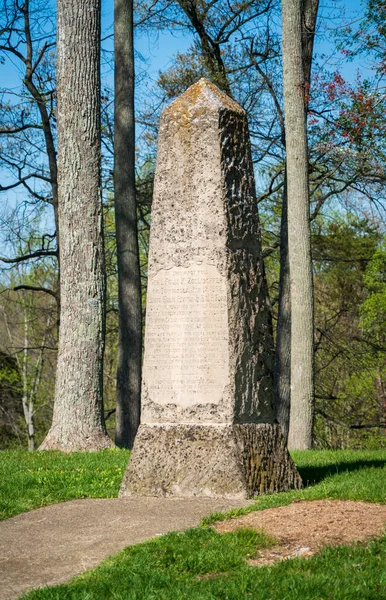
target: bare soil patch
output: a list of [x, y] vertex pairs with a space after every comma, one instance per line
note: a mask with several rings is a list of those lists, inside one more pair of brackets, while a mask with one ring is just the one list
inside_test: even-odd
[[385, 532], [386, 522], [386, 505], [373, 504], [362, 502], [331, 500], [322, 500], [318, 501], [296, 501], [287, 506], [259, 511], [237, 518], [217, 523], [214, 527], [218, 533], [231, 532], [241, 528], [263, 529], [267, 533], [279, 541], [278, 546], [259, 551], [259, 555], [248, 562], [252, 565], [257, 566], [273, 564], [281, 560], [299, 556], [306, 557], [311, 556], [326, 546], [344, 545], [380, 536]]

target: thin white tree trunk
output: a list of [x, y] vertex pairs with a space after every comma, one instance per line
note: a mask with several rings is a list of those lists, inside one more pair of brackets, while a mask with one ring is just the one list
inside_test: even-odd
[[57, 5], [58, 182], [61, 283], [61, 306], [58, 357], [53, 423], [40, 449], [95, 450], [113, 445], [106, 432], [103, 414], [103, 372], [105, 284], [100, 173], [101, 150], [100, 135], [100, 1], [58, 0]]
[[[32, 452], [35, 448], [34, 412], [33, 397], [29, 399], [28, 370], [28, 364], [29, 360], [28, 351], [29, 338], [28, 319], [27, 308], [24, 304], [23, 309], [24, 331], [23, 349], [22, 354], [16, 353], [15, 356], [17, 367], [21, 377], [22, 385], [22, 395], [21, 399], [27, 434], [28, 444], [28, 450]], [[8, 337], [11, 346], [14, 346], [11, 330], [6, 312], [3, 307], [4, 320], [6, 325]]]
[[288, 444], [291, 449], [307, 449], [312, 447], [312, 437], [314, 394], [313, 363], [313, 294], [309, 208], [308, 169], [308, 157], [306, 123], [306, 94], [302, 45], [302, 0], [282, 0], [283, 77], [287, 164], [288, 208], [288, 242], [291, 291], [291, 411]]
[[29, 337], [28, 324], [28, 317], [26, 307], [24, 307], [24, 343], [23, 354], [22, 369], [21, 369], [23, 389], [22, 400], [23, 410], [26, 423], [28, 440], [28, 449], [31, 453], [35, 449], [34, 436], [33, 407], [33, 403], [30, 402], [28, 391], [28, 359], [29, 361], [28, 352]]
[[35, 436], [34, 424], [35, 404], [35, 400], [41, 379], [43, 368], [44, 349], [47, 335], [50, 327], [51, 320], [50, 315], [48, 315], [44, 335], [41, 342], [39, 352], [36, 361], [33, 374], [33, 380], [29, 390], [28, 401], [28, 408], [29, 422], [30, 424], [28, 432], [28, 436], [29, 450], [32, 451], [35, 449], [35, 441], [34, 434]]
[[[291, 322], [290, 279], [288, 249], [287, 191], [287, 178], [285, 173], [284, 182], [280, 238], [280, 268], [279, 299], [276, 344], [274, 370], [274, 383], [276, 414], [278, 422], [282, 425], [283, 432], [286, 442], [288, 438], [290, 417], [291, 393]], [[301, 7], [302, 39], [302, 55], [306, 95], [310, 91], [311, 83], [311, 72], [315, 31], [319, 5], [319, 0], [303, 0]], [[309, 99], [306, 97], [306, 109]]]

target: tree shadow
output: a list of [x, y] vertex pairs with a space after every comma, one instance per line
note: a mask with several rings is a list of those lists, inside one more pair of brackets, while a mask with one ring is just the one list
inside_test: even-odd
[[339, 475], [340, 473], [357, 471], [363, 469], [373, 467], [378, 468], [382, 468], [386, 466], [386, 460], [370, 460], [346, 461], [320, 466], [297, 466], [298, 471], [302, 478], [304, 486], [307, 487], [318, 483], [330, 476]]

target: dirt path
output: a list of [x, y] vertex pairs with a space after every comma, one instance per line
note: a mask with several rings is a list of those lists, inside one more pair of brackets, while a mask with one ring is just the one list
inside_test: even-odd
[[182, 530], [198, 524], [203, 517], [215, 511], [226, 511], [233, 507], [247, 505], [249, 501], [230, 501], [218, 499], [133, 498], [123, 499], [98, 499], [78, 500], [49, 506], [16, 516], [0, 523], [0, 600], [11, 600], [34, 588], [62, 583], [76, 575], [96, 566], [104, 559], [125, 547], [173, 530]]
[[359, 502], [335, 500], [321, 500], [317, 501], [296, 501], [287, 506], [259, 511], [234, 519], [218, 523], [215, 528], [218, 533], [233, 531], [240, 528], [249, 528], [262, 529], [280, 542], [277, 546], [259, 552], [257, 557], [249, 561], [251, 565], [258, 566], [272, 564], [284, 559], [299, 556], [311, 556], [317, 552], [325, 545], [331, 546], [349, 544], [359, 541], [365, 541], [371, 538], [380, 536], [386, 533], [386, 505], [374, 504]]

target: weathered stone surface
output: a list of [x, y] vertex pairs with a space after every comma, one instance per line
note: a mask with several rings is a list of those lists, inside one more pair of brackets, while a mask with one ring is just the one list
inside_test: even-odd
[[164, 424], [160, 425], [144, 425], [140, 426], [135, 443], [135, 458], [130, 463], [121, 487], [121, 496], [136, 494], [156, 496], [176, 496], [180, 497], [191, 496], [225, 496], [229, 498], [245, 498], [245, 492], [242, 477], [242, 469], [232, 431], [232, 425], [177, 425]]
[[161, 118], [152, 215], [142, 396], [142, 423], [180, 422], [273, 422], [271, 364], [272, 337], [267, 312], [267, 291], [264, 284], [254, 186], [247, 120], [243, 109], [206, 80], [201, 80], [164, 110]]
[[[272, 477], [275, 491], [299, 484], [295, 468], [287, 456], [277, 477], [268, 473], [275, 461], [267, 459], [266, 446], [274, 456], [281, 432], [274, 425], [272, 366], [272, 335], [268, 310], [268, 297], [263, 268], [248, 127], [245, 110], [203, 78], [163, 111], [160, 125], [150, 239], [145, 346], [142, 389], [142, 417], [132, 459], [121, 489], [122, 496], [133, 493], [175, 495], [200, 495], [238, 497], [269, 490]], [[246, 424], [253, 424], [255, 434], [250, 434]], [[259, 449], [260, 457], [248, 453]], [[268, 481], [263, 480], [266, 464]], [[256, 429], [256, 424], [265, 424], [263, 429]]]
[[135, 444], [134, 457], [130, 462], [121, 487], [120, 497], [135, 495], [191, 497], [191, 496], [214, 497], [225, 497], [229, 499], [239, 499], [301, 487], [301, 480], [285, 446], [280, 426], [266, 424], [221, 425], [144, 425], [139, 428]]
[[198, 264], [187, 268], [174, 266], [169, 269], [161, 269], [152, 277], [149, 292], [147, 310], [146, 351], [143, 389], [145, 393], [142, 422], [160, 422], [165, 419], [177, 422], [196, 422], [201, 419], [227, 420], [232, 412], [229, 391], [225, 389], [229, 371], [227, 303], [227, 292], [225, 279], [214, 265]]

